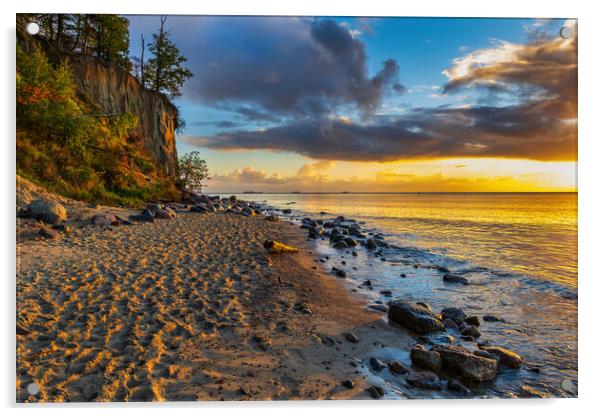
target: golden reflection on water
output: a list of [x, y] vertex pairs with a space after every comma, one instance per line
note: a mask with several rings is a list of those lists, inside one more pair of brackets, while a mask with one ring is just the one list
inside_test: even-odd
[[404, 246], [412, 246], [434, 251], [458, 260], [465, 260], [475, 265], [520, 273], [526, 275], [575, 287], [577, 283], [577, 193], [528, 193], [486, 194], [307, 194], [253, 195], [254, 200], [264, 200], [273, 205], [282, 207], [287, 203], [296, 202], [289, 207], [318, 215], [322, 210], [333, 215], [342, 215], [358, 219], [390, 235], [391, 239]]

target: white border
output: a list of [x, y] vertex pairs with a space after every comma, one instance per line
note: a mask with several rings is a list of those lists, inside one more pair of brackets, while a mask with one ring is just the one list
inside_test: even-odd
[[[593, 1], [543, 1], [505, 0], [496, 2], [459, 0], [447, 1], [422, 0], [416, 1], [371, 0], [363, 2], [347, 0], [300, 0], [296, 2], [279, 0], [129, 0], [93, 2], [70, 0], [28, 0], [19, 2], [4, 0], [2, 7], [2, 54], [1, 77], [3, 97], [0, 101], [2, 121], [2, 187], [4, 199], [1, 205], [3, 256], [2, 291], [2, 375], [0, 389], [3, 407], [9, 407], [8, 412], [65, 414], [85, 412], [90, 415], [127, 412], [153, 414], [234, 413], [279, 415], [340, 412], [348, 415], [378, 412], [435, 412], [447, 415], [484, 412], [488, 415], [505, 415], [509, 413], [544, 412], [549, 415], [588, 412], [596, 408], [601, 383], [600, 328], [601, 312], [599, 308], [602, 276], [596, 261], [600, 256], [599, 236], [602, 211], [599, 183], [602, 177], [600, 143], [602, 136], [600, 127], [602, 91], [600, 87], [601, 63], [602, 18]], [[376, 16], [565, 17], [579, 18], [579, 304], [579, 399], [555, 400], [479, 400], [380, 402], [373, 401], [357, 402], [200, 403], [80, 405], [14, 406], [14, 307], [15, 303], [14, 266], [14, 183], [15, 154], [14, 143], [14, 29], [16, 12], [68, 12], [143, 14], [206, 14]]]

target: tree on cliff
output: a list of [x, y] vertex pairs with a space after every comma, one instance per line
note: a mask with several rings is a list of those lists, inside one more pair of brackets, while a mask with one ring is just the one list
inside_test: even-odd
[[181, 96], [181, 89], [186, 79], [193, 76], [192, 72], [183, 66], [187, 59], [182, 55], [177, 47], [169, 38], [169, 31], [164, 28], [167, 17], [162, 15], [160, 28], [158, 33], [153, 34], [153, 41], [149, 46], [149, 51], [155, 56], [149, 59], [145, 65], [144, 71], [146, 84], [153, 91], [165, 93], [173, 97]]
[[203, 186], [203, 181], [209, 179], [209, 171], [207, 166], [205, 160], [201, 159], [199, 151], [194, 151], [184, 155], [179, 158], [178, 166], [180, 174], [180, 185], [182, 189], [193, 191], [201, 191]]

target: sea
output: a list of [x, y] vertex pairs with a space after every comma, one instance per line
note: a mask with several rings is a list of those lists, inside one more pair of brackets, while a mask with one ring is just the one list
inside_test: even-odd
[[[478, 315], [481, 319], [481, 339], [518, 352], [526, 363], [519, 370], [503, 369], [495, 381], [472, 387], [473, 394], [484, 397], [576, 397], [578, 392], [577, 343], [578, 305], [577, 240], [577, 193], [427, 193], [373, 194], [337, 193], [327, 194], [294, 193], [290, 194], [239, 194], [239, 198], [265, 204], [280, 213], [284, 209], [291, 209], [290, 220], [297, 223], [304, 217], [327, 220], [339, 216], [356, 220], [367, 232], [382, 234], [390, 247], [380, 248], [377, 253], [360, 249], [356, 258], [330, 247], [328, 239], [316, 239], [316, 248], [325, 261], [324, 266], [328, 271], [332, 267], [344, 268], [348, 272], [347, 287], [372, 304], [384, 304], [393, 298], [426, 302], [436, 311], [449, 306], [462, 307], [468, 315]], [[443, 266], [466, 277], [470, 285], [449, 284], [442, 280], [443, 272], [437, 270], [436, 266]], [[409, 357], [393, 350], [391, 355], [409, 364]], [[484, 315], [492, 315], [502, 320], [497, 322], [482, 321]], [[372, 281], [371, 289], [361, 284], [367, 279]], [[384, 291], [391, 291], [391, 295], [380, 294]]]

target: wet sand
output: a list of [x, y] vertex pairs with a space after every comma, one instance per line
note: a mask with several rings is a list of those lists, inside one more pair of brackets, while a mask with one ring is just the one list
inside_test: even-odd
[[[110, 401], [336, 399], [370, 399], [365, 390], [371, 385], [366, 364], [373, 351], [388, 346], [408, 350], [414, 342], [405, 330], [387, 325], [380, 314], [370, 312], [342, 286], [341, 280], [326, 272], [316, 263], [304, 233], [288, 222], [266, 222], [263, 216], [247, 217], [222, 212], [203, 214], [181, 211], [175, 219], [108, 228], [79, 224], [55, 241], [36, 237], [34, 220], [19, 220], [17, 280], [17, 401]], [[270, 256], [262, 245], [269, 238], [299, 247], [301, 252]], [[351, 331], [359, 337], [359, 343], [349, 342], [343, 334]], [[35, 396], [28, 393], [27, 386], [35, 382], [40, 390]], [[100, 212], [126, 214], [127, 210], [101, 208]], [[347, 378], [356, 382], [351, 390], [340, 384]]]

